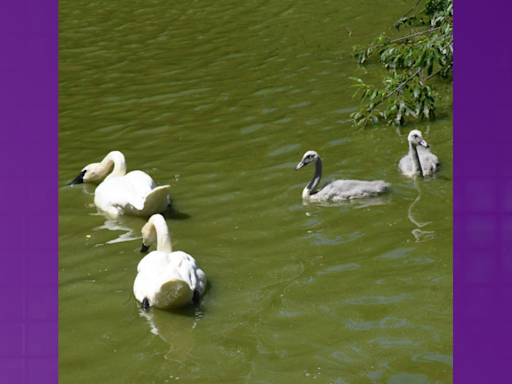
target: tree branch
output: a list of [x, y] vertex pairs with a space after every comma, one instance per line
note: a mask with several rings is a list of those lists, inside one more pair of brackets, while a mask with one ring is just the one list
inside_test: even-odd
[[[385, 97], [380, 100], [370, 109], [364, 112], [360, 117], [367, 115], [370, 116], [372, 111], [381, 103], [386, 100], [393, 95], [393, 94], [402, 89], [403, 86], [412, 79], [423, 69], [424, 69], [424, 66], [419, 68], [416, 72], [403, 82], [396, 88]], [[341, 124], [353, 121], [356, 120], [354, 119], [356, 118], [345, 121], [339, 124]], [[363, 127], [363, 129], [366, 124], [369, 118], [368, 116]], [[371, 104], [368, 104], [364, 107], [367, 108]]]
[[[441, 27], [437, 27], [429, 30], [416, 33], [408, 35], [404, 37], [389, 41], [385, 43], [379, 44], [372, 48], [375, 49], [376, 49], [386, 45], [394, 43], [402, 40], [406, 40], [412, 37], [428, 33], [430, 33], [439, 29], [441, 29]], [[362, 52], [364, 51], [360, 51], [356, 53], [351, 54], [354, 55]]]
[[391, 29], [395, 27], [396, 25], [400, 23], [400, 20], [407, 16], [410, 12], [411, 13], [417, 6], [418, 8], [412, 17], [415, 17], [416, 13], [417, 13], [419, 8], [418, 5], [424, 0], [419, 0], [413, 7], [410, 11], [406, 13], [403, 17], [393, 24], [389, 29]]
[[408, 39], [411, 37], [415, 36], [432, 32], [441, 28], [442, 27], [438, 27], [425, 31], [416, 33], [400, 38], [382, 44], [378, 46], [377, 47], [388, 44], [395, 43], [395, 42], [403, 40]]

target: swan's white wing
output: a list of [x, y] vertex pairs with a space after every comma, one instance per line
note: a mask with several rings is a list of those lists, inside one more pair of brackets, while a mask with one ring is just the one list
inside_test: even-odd
[[142, 216], [147, 216], [151, 215], [155, 213], [160, 213], [166, 210], [170, 203], [169, 193], [170, 185], [166, 185], [157, 187], [149, 192], [144, 199], [142, 207], [137, 208], [138, 212], [136, 213]]
[[106, 180], [98, 186], [95, 192], [95, 204], [102, 210], [116, 214], [125, 214], [148, 215], [165, 210], [169, 202], [167, 190], [170, 186], [157, 187], [151, 177], [142, 171], [132, 171], [124, 176], [112, 178]]
[[156, 188], [156, 184], [150, 176], [144, 172], [137, 170], [128, 173], [122, 177], [127, 186], [130, 186], [137, 195], [147, 194], [152, 189]]
[[198, 267], [196, 262], [194, 258], [186, 253], [181, 251], [175, 251], [177, 252], [172, 252], [169, 256], [173, 264], [180, 274], [182, 279], [187, 282], [193, 291], [197, 289], [199, 280], [197, 273], [198, 270], [202, 272]]

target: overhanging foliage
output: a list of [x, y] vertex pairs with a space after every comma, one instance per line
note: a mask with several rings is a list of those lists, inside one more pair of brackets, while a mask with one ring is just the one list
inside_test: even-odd
[[356, 82], [357, 92], [362, 91], [361, 101], [364, 105], [360, 110], [351, 114], [351, 121], [363, 129], [369, 121], [373, 122], [384, 121], [389, 124], [405, 124], [405, 117], [428, 119], [435, 117], [436, 107], [436, 100], [439, 96], [433, 87], [433, 80], [437, 75], [452, 81], [453, 69], [453, 0], [419, 0], [409, 13], [397, 21], [392, 27], [411, 29], [407, 36], [392, 40], [383, 33], [367, 46], [354, 46], [353, 57], [361, 64], [365, 63], [373, 56], [378, 56], [382, 65], [389, 69], [391, 75], [384, 78], [384, 88], [366, 84], [362, 79], [352, 78]]

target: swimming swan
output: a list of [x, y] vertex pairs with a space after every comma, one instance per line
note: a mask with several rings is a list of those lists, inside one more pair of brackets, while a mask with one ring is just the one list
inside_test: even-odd
[[150, 253], [140, 261], [137, 268], [138, 274], [135, 280], [133, 289], [136, 299], [141, 302], [144, 311], [150, 306], [163, 309], [177, 308], [192, 302], [197, 303], [200, 296], [204, 293], [207, 281], [206, 275], [197, 265], [195, 260], [189, 255], [181, 251], [172, 251], [171, 240], [167, 224], [162, 215], [154, 214], [142, 228], [143, 242], [141, 252], [146, 252], [151, 244], [157, 241], [157, 250]]
[[316, 171], [314, 176], [310, 183], [304, 189], [302, 195], [303, 199], [311, 201], [337, 201], [349, 199], [369, 197], [384, 192], [391, 184], [381, 181], [338, 180], [325, 184], [318, 192], [316, 189], [320, 183], [322, 172], [322, 162], [320, 157], [316, 151], [307, 151], [295, 169], [297, 170], [309, 164], [316, 163]]
[[431, 175], [437, 170], [439, 163], [438, 157], [431, 153], [429, 148], [429, 144], [423, 139], [422, 134], [419, 130], [413, 130], [408, 134], [409, 149], [409, 153], [401, 159], [398, 165], [399, 171], [405, 175], [410, 177]]
[[112, 151], [99, 163], [90, 164], [83, 168], [81, 172], [70, 184], [71, 185], [100, 180], [105, 177], [113, 165], [113, 170], [95, 190], [94, 204], [102, 210], [115, 216], [123, 214], [141, 216], [149, 216], [152, 214], [162, 212], [169, 206], [170, 200], [168, 192], [170, 185], [160, 186], [158, 188], [152, 178], [147, 174], [141, 171], [134, 171], [126, 173], [127, 168], [124, 155], [118, 151]]

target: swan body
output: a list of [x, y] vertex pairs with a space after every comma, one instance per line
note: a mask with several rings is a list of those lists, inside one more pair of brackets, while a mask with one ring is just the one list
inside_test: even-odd
[[373, 196], [386, 191], [390, 184], [381, 180], [377, 181], [343, 180], [337, 180], [326, 184], [320, 190], [316, 190], [320, 182], [322, 174], [322, 164], [321, 159], [317, 152], [313, 151], [307, 151], [295, 169], [297, 170], [309, 164], [316, 163], [316, 171], [312, 180], [304, 189], [302, 195], [303, 199], [315, 202], [324, 201], [338, 201], [357, 198], [363, 198]]
[[422, 137], [422, 133], [418, 130], [413, 130], [408, 134], [409, 150], [408, 154], [401, 159], [398, 165], [399, 171], [403, 174], [410, 177], [431, 175], [436, 171], [439, 165], [438, 157], [430, 152], [429, 145]]
[[115, 216], [125, 214], [139, 216], [149, 216], [152, 214], [165, 211], [170, 203], [169, 192], [170, 186], [168, 185], [157, 187], [152, 178], [147, 174], [141, 171], [134, 171], [126, 173], [127, 168], [124, 155], [118, 151], [112, 151], [99, 163], [90, 164], [83, 168], [81, 172], [70, 185], [86, 182], [91, 182], [99, 180], [106, 176], [113, 164], [113, 170], [96, 189], [94, 201], [95, 205], [100, 209]]
[[193, 257], [182, 251], [172, 251], [171, 239], [167, 225], [162, 215], [156, 214], [151, 217], [142, 230], [143, 238], [143, 246], [141, 251], [147, 250], [152, 243], [157, 242], [157, 250], [150, 253], [139, 262], [137, 269], [138, 273], [134, 283], [133, 291], [135, 298], [141, 302], [144, 310], [149, 306], [164, 309], [169, 309], [184, 306], [192, 301], [197, 302], [200, 296], [204, 293], [207, 281], [206, 275], [198, 266]]

